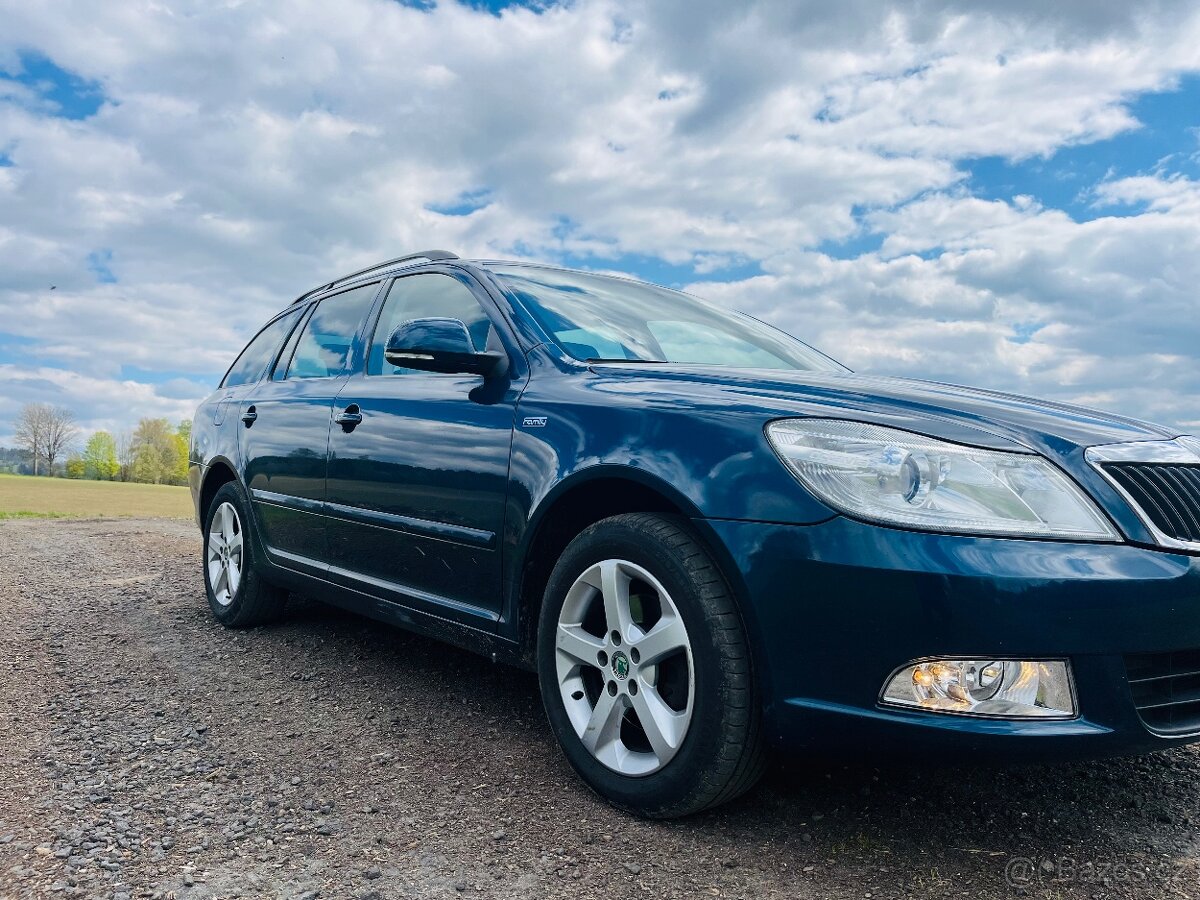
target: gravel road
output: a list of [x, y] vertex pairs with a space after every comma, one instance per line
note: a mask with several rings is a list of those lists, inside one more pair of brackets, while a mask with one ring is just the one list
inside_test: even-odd
[[192, 526], [176, 521], [0, 521], [0, 897], [209, 898], [223, 897], [390, 898], [424, 897], [779, 898], [1200, 896], [1200, 753], [1185, 749], [1143, 758], [1064, 766], [995, 770], [937, 758], [924, 767], [874, 769], [794, 760], [732, 806], [683, 821], [648, 824], [613, 812], [578, 783], [550, 738], [533, 677], [451, 648], [302, 600], [280, 625], [237, 634], [218, 627], [208, 614], [199, 573], [200, 538]]

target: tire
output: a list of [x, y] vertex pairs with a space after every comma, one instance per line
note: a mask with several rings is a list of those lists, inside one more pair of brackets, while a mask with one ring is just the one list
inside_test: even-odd
[[617, 807], [649, 819], [684, 816], [729, 801], [754, 786], [765, 764], [760, 702], [746, 633], [734, 598], [717, 565], [682, 518], [640, 513], [614, 516], [588, 527], [570, 543], [553, 569], [544, 597], [538, 629], [538, 671], [543, 701], [552, 728], [570, 764], [590, 788]]
[[216, 493], [205, 515], [205, 522], [202, 560], [206, 593], [210, 608], [218, 621], [230, 628], [248, 628], [273, 620], [281, 613], [287, 598], [287, 591], [270, 584], [262, 576], [256, 546], [251, 534], [248, 506], [240, 486], [234, 481], [222, 486]]

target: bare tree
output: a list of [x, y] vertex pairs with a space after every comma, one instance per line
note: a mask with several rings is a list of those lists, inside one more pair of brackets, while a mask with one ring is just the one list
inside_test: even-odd
[[56, 459], [68, 452], [78, 438], [79, 432], [73, 413], [63, 407], [47, 407], [46, 425], [43, 454], [47, 462], [47, 473], [52, 476]]
[[130, 481], [132, 477], [132, 470], [136, 449], [132, 433], [128, 428], [118, 432], [115, 436], [120, 480], [125, 481]]
[[15, 440], [18, 446], [30, 453], [33, 461], [34, 475], [38, 474], [40, 461], [44, 456], [51, 408], [48, 404], [30, 403], [23, 406], [17, 420], [15, 430]]

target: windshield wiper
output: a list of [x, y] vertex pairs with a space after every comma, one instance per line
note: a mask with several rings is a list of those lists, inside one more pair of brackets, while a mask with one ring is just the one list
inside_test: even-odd
[[586, 359], [585, 362], [590, 363], [623, 363], [646, 364], [665, 364], [669, 362], [668, 360], [645, 359], [633, 358], [604, 358], [592, 357]]

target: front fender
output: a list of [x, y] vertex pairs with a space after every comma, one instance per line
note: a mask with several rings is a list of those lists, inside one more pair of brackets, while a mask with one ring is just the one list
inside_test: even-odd
[[692, 517], [812, 524], [828, 520], [837, 514], [806, 491], [778, 458], [763, 432], [767, 422], [779, 416], [752, 403], [690, 401], [675, 394], [621, 390], [621, 385], [603, 377], [579, 373], [566, 376], [532, 360], [535, 370], [520, 402], [515, 424], [510, 465], [510, 512], [519, 531], [529, 524], [534, 512], [569, 480], [616, 473], [659, 489]]

